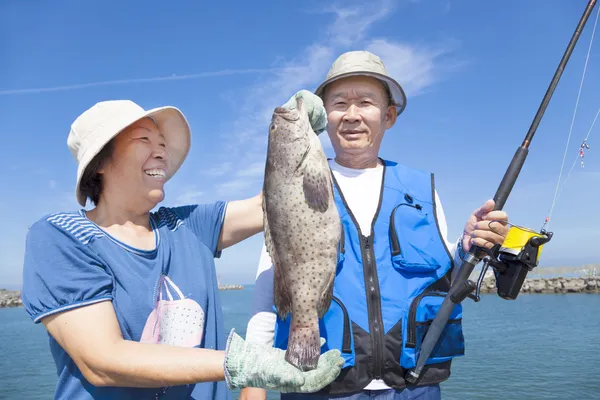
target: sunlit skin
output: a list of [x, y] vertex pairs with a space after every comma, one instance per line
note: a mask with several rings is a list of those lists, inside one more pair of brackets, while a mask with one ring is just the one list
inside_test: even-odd
[[[342, 78], [327, 85], [323, 98], [328, 121], [327, 132], [335, 152], [335, 161], [345, 167], [355, 169], [373, 168], [380, 164], [379, 153], [385, 132], [393, 127], [397, 118], [396, 106], [389, 104], [388, 94], [383, 84], [375, 78], [364, 76], [352, 76]], [[487, 224], [490, 219], [506, 222], [508, 218], [504, 211], [493, 211], [494, 202], [490, 200], [472, 213], [465, 225], [462, 245], [467, 252], [473, 243], [490, 249], [494, 243], [501, 243], [507, 231], [506, 225], [495, 223], [493, 228], [502, 235], [492, 232]], [[239, 400], [266, 400], [266, 390], [257, 388], [243, 388], [240, 394]]]
[[396, 107], [389, 104], [388, 96], [384, 87], [376, 78], [361, 76], [343, 78], [328, 85], [324, 98], [324, 103], [328, 120], [327, 131], [336, 154], [336, 161], [343, 166], [358, 169], [374, 167], [378, 164], [378, 156], [385, 131], [391, 128], [396, 122]]
[[[149, 344], [123, 339], [115, 311], [111, 302], [101, 302], [56, 313], [44, 318], [42, 322], [49, 332], [73, 359], [87, 380], [94, 386], [140, 387], [161, 387], [224, 380], [224, 352], [210, 349], [177, 347], [160, 344]], [[87, 217], [111, 235], [127, 245], [146, 250], [155, 249], [156, 239], [150, 223], [150, 211], [164, 199], [166, 178], [169, 164], [169, 144], [152, 119], [146, 118], [133, 124], [115, 137], [113, 153], [97, 172], [102, 175], [103, 189], [96, 207], [86, 213]], [[225, 249], [261, 231], [263, 226], [262, 193], [251, 198], [229, 202], [217, 246], [217, 250]]]
[[[325, 91], [324, 102], [328, 120], [327, 131], [336, 155], [335, 159], [338, 164], [346, 167], [355, 169], [372, 168], [378, 165], [380, 148], [386, 130], [394, 126], [397, 117], [395, 106], [389, 104], [388, 96], [383, 84], [374, 78], [366, 76], [354, 76], [344, 78], [330, 83]], [[473, 244], [483, 247], [490, 248], [496, 243], [502, 243], [509, 228], [504, 224], [508, 219], [506, 213], [502, 211], [493, 211], [494, 205], [493, 200], [488, 200], [470, 216], [464, 228], [462, 244], [464, 250], [468, 252]], [[489, 225], [489, 221], [500, 221], [504, 223], [494, 223], [492, 231]]]
[[116, 137], [113, 157], [106, 166], [99, 171], [104, 175], [104, 199], [126, 197], [128, 202], [145, 204], [146, 207], [136, 207], [150, 209], [156, 204], [164, 199], [164, 186], [168, 165], [168, 153], [165, 138], [151, 119], [147, 118], [139, 121]]
[[126, 238], [130, 243], [133, 239], [138, 247], [146, 249], [152, 249], [155, 243], [153, 234], [149, 224], [148, 213], [153, 207], [164, 199], [165, 194], [164, 187], [168, 165], [168, 153], [165, 138], [151, 119], [145, 118], [135, 123], [115, 137], [113, 156], [97, 171], [103, 176], [103, 190], [97, 207], [87, 213], [89, 218], [118, 238]]

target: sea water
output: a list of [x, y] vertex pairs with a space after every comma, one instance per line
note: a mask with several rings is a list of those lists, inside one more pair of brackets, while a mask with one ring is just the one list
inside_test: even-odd
[[[480, 304], [465, 300], [463, 322], [466, 345], [466, 355], [454, 360], [451, 378], [442, 384], [442, 398], [450, 400], [467, 399], [477, 400], [584, 399], [600, 399], [600, 294], [523, 294], [513, 301], [504, 300], [495, 295], [483, 295]], [[56, 371], [48, 349], [48, 337], [42, 325], [35, 325], [28, 319], [23, 308], [0, 309], [0, 399], [51, 399], [56, 381]], [[253, 287], [249, 286], [242, 290], [221, 292], [225, 321], [228, 329], [235, 328], [238, 333], [245, 337], [246, 326], [251, 310]], [[269, 393], [269, 400], [278, 398], [277, 393]]]

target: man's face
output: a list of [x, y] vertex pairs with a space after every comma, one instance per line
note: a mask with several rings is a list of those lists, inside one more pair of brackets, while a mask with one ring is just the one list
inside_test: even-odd
[[376, 157], [378, 153], [385, 130], [391, 128], [396, 120], [396, 106], [389, 106], [389, 101], [387, 93], [382, 83], [375, 78], [362, 76], [354, 76], [335, 81], [328, 85], [325, 92], [324, 103], [328, 119], [327, 131], [337, 156], [350, 154], [364, 156], [368, 153]]

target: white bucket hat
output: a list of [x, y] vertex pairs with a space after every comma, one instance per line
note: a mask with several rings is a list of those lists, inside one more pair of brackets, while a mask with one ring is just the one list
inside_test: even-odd
[[151, 117], [156, 123], [160, 132], [164, 135], [169, 156], [166, 180], [170, 179], [180, 167], [188, 154], [191, 142], [190, 127], [183, 113], [175, 107], [168, 106], [145, 110], [131, 100], [112, 100], [97, 103], [83, 113], [73, 122], [67, 141], [68, 146], [78, 164], [76, 187], [76, 196], [80, 205], [85, 206], [86, 198], [80, 193], [80, 183], [83, 174], [88, 165], [109, 141], [132, 124], [146, 117]]
[[332, 65], [325, 79], [315, 91], [315, 94], [322, 97], [326, 85], [341, 78], [360, 75], [365, 76], [370, 76], [378, 79], [384, 83], [388, 87], [393, 100], [395, 103], [398, 116], [405, 110], [407, 100], [403, 89], [400, 84], [387, 73], [385, 66], [382, 60], [376, 55], [367, 51], [349, 51], [339, 56]]

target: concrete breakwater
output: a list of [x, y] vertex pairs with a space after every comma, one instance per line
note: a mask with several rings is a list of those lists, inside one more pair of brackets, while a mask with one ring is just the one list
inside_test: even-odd
[[[0, 308], [5, 308], [18, 307], [22, 306], [21, 294], [20, 291], [12, 291], [4, 289], [0, 289]], [[219, 285], [219, 290], [225, 291], [230, 290], [241, 290], [244, 288], [242, 285], [231, 284], [227, 285]]]
[[18, 307], [22, 306], [21, 295], [19, 291], [11, 291], [4, 289], [0, 289], [0, 308]]
[[219, 286], [219, 290], [223, 291], [230, 290], [242, 290], [244, 287], [242, 285], [234, 284], [220, 284]]
[[[579, 277], [566, 278], [560, 277], [552, 278], [526, 278], [520, 293], [572, 293], [600, 293], [600, 277], [591, 277], [587, 278]], [[482, 283], [480, 293], [497, 293], [495, 279], [492, 277], [486, 277]], [[472, 279], [477, 279], [477, 277], [472, 277]]]
[[[571, 277], [565, 278], [561, 277], [545, 278], [528, 278], [523, 285], [520, 293], [530, 293], [534, 294], [539, 293], [600, 293], [600, 276], [595, 277]], [[22, 305], [21, 297], [19, 291], [12, 291], [4, 289], [0, 289], [0, 308], [18, 307]], [[481, 293], [496, 293], [496, 287], [495, 280], [492, 274], [488, 271], [481, 287]], [[225, 285], [221, 284], [218, 289], [223, 291], [232, 290], [242, 290], [244, 286], [235, 284]], [[472, 280], [476, 281], [478, 274], [474, 273], [471, 277]]]

